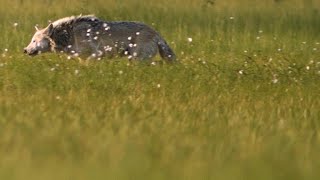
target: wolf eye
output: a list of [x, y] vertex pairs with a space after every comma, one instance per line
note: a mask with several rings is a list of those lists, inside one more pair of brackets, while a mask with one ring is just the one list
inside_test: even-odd
[[35, 43], [37, 41], [33, 40], [32, 42]]

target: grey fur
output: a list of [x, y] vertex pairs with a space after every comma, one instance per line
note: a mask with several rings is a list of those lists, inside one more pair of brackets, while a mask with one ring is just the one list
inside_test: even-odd
[[109, 22], [103, 21], [92, 15], [81, 16], [73, 16], [60, 19], [54, 22], [44, 29], [36, 31], [30, 43], [24, 50], [28, 55], [35, 55], [46, 52], [64, 52], [74, 56], [78, 56], [85, 59], [98, 58], [106, 56], [110, 58], [117, 56], [128, 56], [129, 59], [149, 59], [155, 56], [159, 52], [161, 57], [166, 60], [171, 61], [175, 61], [175, 54], [162, 37], [154, 30], [150, 27], [140, 22]]

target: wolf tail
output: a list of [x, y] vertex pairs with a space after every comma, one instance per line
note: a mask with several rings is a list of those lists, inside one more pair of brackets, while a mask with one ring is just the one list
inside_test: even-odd
[[159, 37], [158, 42], [158, 47], [160, 55], [163, 59], [167, 60], [172, 62], [176, 60], [176, 56], [172, 49], [171, 49], [167, 43], [163, 38]]

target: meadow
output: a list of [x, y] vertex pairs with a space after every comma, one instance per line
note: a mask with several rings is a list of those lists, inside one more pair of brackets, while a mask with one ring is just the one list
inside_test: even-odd
[[[54, 0], [3, 0], [0, 9], [0, 179], [10, 180], [25, 179], [39, 180], [48, 179], [218, 179], [226, 180], [254, 179], [320, 179], [320, 2], [316, 0], [198, 0], [121, 0], [117, 1], [105, 0]], [[157, 57], [151, 61], [130, 63], [126, 58], [104, 59], [85, 64], [61, 54], [43, 54], [32, 58], [23, 54], [23, 48], [30, 42], [36, 23], [41, 27], [48, 26], [48, 21], [79, 14], [94, 14], [103, 19], [113, 21], [120, 20], [141, 21], [155, 28], [166, 39], [177, 55], [179, 63], [167, 64]]]

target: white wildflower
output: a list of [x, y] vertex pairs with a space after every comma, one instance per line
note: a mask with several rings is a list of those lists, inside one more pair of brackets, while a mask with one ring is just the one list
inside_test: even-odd
[[105, 51], [112, 51], [112, 47], [108, 46], [105, 48]]
[[275, 77], [272, 81], [272, 83], [276, 84], [277, 82], [278, 84], [278, 79], [276, 78]]
[[310, 68], [310, 66], [306, 66], [306, 70], [309, 70]]
[[96, 52], [99, 54], [97, 54], [100, 58], [103, 54], [103, 51], [99, 50]]
[[190, 43], [194, 40], [190, 37], [186, 39], [189, 41], [187, 42], [191, 42]]

